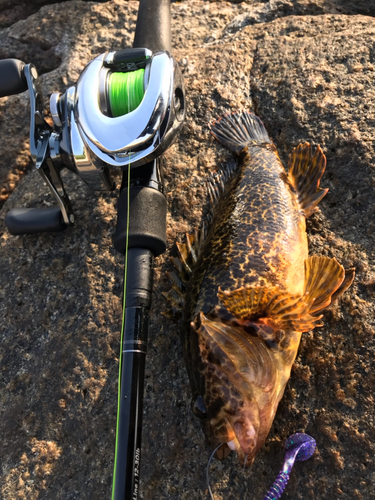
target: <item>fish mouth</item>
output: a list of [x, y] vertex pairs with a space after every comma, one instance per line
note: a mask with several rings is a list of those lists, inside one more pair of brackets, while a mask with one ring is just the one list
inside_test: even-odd
[[231, 452], [236, 452], [239, 462], [243, 467], [247, 468], [253, 463], [256, 453], [262, 444], [262, 440], [259, 435], [260, 429], [260, 422], [251, 402], [246, 402], [242, 411], [235, 414], [225, 416], [221, 413], [221, 420], [213, 419], [207, 422], [206, 430], [209, 438], [210, 443], [216, 451], [214, 456], [219, 460], [223, 460], [228, 457]]
[[215, 456], [221, 460], [227, 457], [232, 451], [236, 451], [241, 465], [250, 466], [258, 450], [264, 442], [272, 420], [275, 395], [276, 369], [273, 356], [262, 339], [248, 336], [241, 328], [226, 324], [217, 319], [209, 319], [201, 313], [192, 326], [198, 335], [201, 361], [201, 372], [204, 376], [205, 386], [203, 397], [206, 410], [205, 433], [211, 445], [215, 447], [220, 446]]
[[251, 455], [245, 452], [241, 447], [241, 446], [236, 438], [231, 441], [227, 443], [224, 444], [228, 451], [226, 456], [230, 456], [229, 455], [232, 451], [237, 452], [238, 460], [241, 466], [245, 468], [249, 468], [253, 463], [255, 459], [255, 456], [254, 451]]
[[238, 440], [235, 438], [230, 441], [226, 443], [223, 443], [216, 451], [214, 457], [221, 461], [225, 459], [233, 452], [237, 452], [238, 460], [241, 466], [245, 468], [249, 468], [253, 464], [255, 457], [255, 453], [247, 453], [242, 449], [240, 444]]
[[246, 468], [250, 467], [254, 460], [257, 449], [256, 445], [257, 443], [257, 432], [251, 424], [249, 420], [245, 422], [241, 419], [232, 425], [230, 425], [231, 429], [228, 433], [228, 437], [232, 438], [217, 449], [215, 456], [219, 460], [223, 460], [229, 456], [232, 451], [237, 453], [239, 463]]

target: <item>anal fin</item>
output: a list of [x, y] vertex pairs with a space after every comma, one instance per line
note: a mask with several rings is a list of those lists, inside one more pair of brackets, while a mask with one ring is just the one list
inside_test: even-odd
[[296, 191], [299, 203], [306, 218], [317, 210], [317, 205], [326, 194], [329, 190], [320, 188], [320, 180], [325, 170], [326, 164], [326, 158], [319, 145], [314, 155], [312, 153], [310, 143], [300, 144], [294, 149], [289, 158], [288, 171], [288, 179]]

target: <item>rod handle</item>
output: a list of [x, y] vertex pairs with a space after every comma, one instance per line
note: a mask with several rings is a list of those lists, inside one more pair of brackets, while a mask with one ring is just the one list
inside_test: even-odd
[[170, 0], [141, 0], [139, 6], [138, 15], [133, 46], [134, 48], [145, 47], [153, 52], [162, 51], [167, 51], [171, 54], [171, 30], [170, 7]]
[[6, 215], [5, 220], [5, 224], [9, 231], [12, 235], [31, 234], [45, 232], [58, 232], [63, 231], [66, 227], [63, 220], [61, 211], [59, 207], [53, 207], [42, 209], [32, 208], [15, 208], [10, 210]]

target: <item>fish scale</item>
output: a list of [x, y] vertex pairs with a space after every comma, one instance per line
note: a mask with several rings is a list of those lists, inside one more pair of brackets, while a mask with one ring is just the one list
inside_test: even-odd
[[[187, 315], [192, 318], [201, 311], [205, 313], [220, 303], [215, 292], [219, 284], [222, 289], [232, 290], [253, 283], [278, 282], [283, 285], [287, 280], [291, 272], [298, 276], [299, 281], [297, 285], [302, 293], [303, 281], [303, 264], [307, 254], [307, 241], [305, 232], [300, 232], [294, 223], [294, 232], [285, 233], [285, 230], [300, 213], [300, 209], [290, 187], [281, 178], [281, 174], [285, 172], [276, 152], [256, 145], [245, 157], [235, 179], [229, 184], [216, 208], [216, 215], [195, 267], [186, 299], [192, 306]], [[297, 263], [289, 258], [291, 247], [300, 246], [300, 257]], [[263, 214], [266, 209], [269, 213], [269, 218], [264, 218]]]

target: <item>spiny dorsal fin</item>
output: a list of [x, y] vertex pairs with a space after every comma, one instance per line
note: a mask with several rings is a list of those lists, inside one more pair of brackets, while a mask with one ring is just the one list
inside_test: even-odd
[[288, 169], [288, 179], [296, 191], [299, 203], [306, 218], [317, 210], [317, 205], [327, 193], [329, 189], [323, 189], [319, 187], [321, 178], [325, 170], [326, 164], [326, 158], [319, 145], [313, 157], [312, 154], [310, 144], [306, 143], [300, 144], [294, 149], [289, 158]]
[[[178, 256], [169, 258], [175, 270], [166, 274], [172, 285], [172, 289], [163, 293], [164, 296], [170, 304], [173, 310], [167, 312], [166, 316], [176, 318], [182, 310], [184, 302], [185, 286], [189, 280], [193, 270], [206, 236], [208, 226], [207, 221], [203, 221], [200, 229], [195, 229], [193, 234], [186, 233], [185, 243], [176, 243]], [[211, 205], [209, 215], [212, 219], [213, 209], [224, 190], [226, 182], [231, 178], [237, 167], [232, 165], [221, 169], [221, 170], [212, 174], [207, 182], [207, 190], [210, 196]]]
[[181, 243], [177, 242], [176, 244], [178, 253], [178, 259], [180, 263], [176, 262], [176, 258], [172, 259], [172, 263], [183, 281], [187, 281], [181, 275], [183, 270], [189, 276], [191, 275], [193, 267], [197, 260], [200, 248], [203, 242], [203, 234], [202, 230], [195, 229], [194, 234], [186, 233], [186, 243]]
[[211, 132], [216, 139], [237, 155], [247, 146], [259, 146], [265, 144], [273, 144], [261, 120], [255, 115], [246, 111], [238, 111], [240, 112], [231, 113], [214, 122], [211, 126]]
[[186, 285], [185, 283], [175, 271], [170, 272], [166, 270], [166, 275], [168, 278], [172, 286], [172, 288], [180, 297], [184, 297], [184, 296], [186, 289]]
[[170, 305], [172, 309], [166, 312], [161, 313], [168, 317], [173, 317], [173, 318], [177, 316], [179, 317], [181, 316], [181, 312], [183, 308], [184, 302], [184, 298], [180, 295], [182, 294], [176, 292], [172, 287], [169, 291], [165, 292], [161, 292]]

